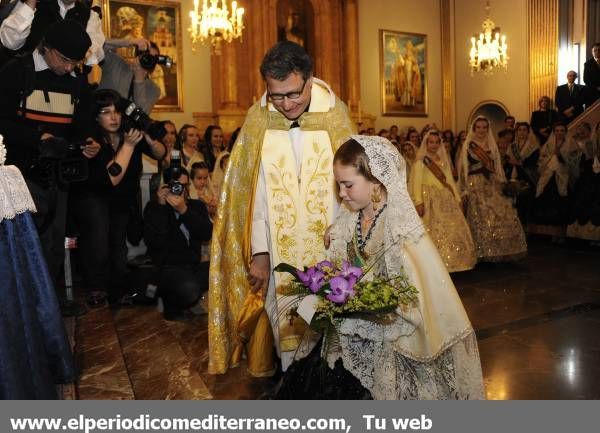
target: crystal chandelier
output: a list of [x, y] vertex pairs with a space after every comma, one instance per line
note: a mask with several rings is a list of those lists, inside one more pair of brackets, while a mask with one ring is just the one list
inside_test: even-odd
[[200, 4], [200, 0], [194, 0], [194, 8], [189, 12], [191, 24], [188, 30], [192, 41], [192, 48], [195, 49], [198, 43], [209, 43], [212, 51], [217, 55], [221, 55], [221, 42], [224, 41], [229, 43], [234, 39], [241, 37], [243, 28], [243, 20], [244, 8], [238, 8], [236, 0], [231, 2], [231, 11], [228, 9], [226, 0], [210, 0], [210, 7], [207, 0], [203, 0], [202, 8], [199, 12]]
[[479, 34], [478, 39], [476, 35], [471, 38], [470, 63], [471, 75], [479, 71], [483, 71], [485, 75], [491, 74], [495, 68], [501, 68], [506, 71], [508, 62], [506, 36], [501, 34], [499, 29], [490, 18], [490, 5], [488, 0], [486, 3], [486, 18], [482, 24], [483, 32]]

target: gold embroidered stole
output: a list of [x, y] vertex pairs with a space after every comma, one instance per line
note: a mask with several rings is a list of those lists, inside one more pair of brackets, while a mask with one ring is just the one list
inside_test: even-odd
[[446, 176], [441, 167], [438, 166], [432, 159], [427, 156], [423, 157], [423, 163], [430, 171], [440, 182], [443, 186], [447, 188], [451, 193], [454, 197], [454, 192], [452, 188], [447, 181]]
[[[265, 175], [270, 226], [271, 260], [273, 265], [284, 262], [299, 268], [312, 265], [325, 258], [323, 235], [326, 229], [333, 221], [333, 200], [335, 196], [335, 183], [332, 170], [333, 152], [331, 143], [327, 131], [303, 131], [303, 152], [301, 169], [298, 177], [292, 145], [288, 131], [267, 129], [263, 143], [262, 162]], [[293, 297], [282, 295], [282, 289], [290, 280], [287, 274], [276, 273], [273, 275], [277, 296], [277, 303], [279, 322], [279, 342], [281, 351], [292, 351], [296, 349], [307, 329], [305, 321], [294, 315], [293, 308], [296, 304]]]
[[486, 151], [475, 142], [471, 141], [469, 144], [469, 150], [472, 156], [473, 156], [481, 162], [486, 170], [491, 173], [495, 173], [495, 168], [494, 161], [490, 157]]
[[[209, 360], [208, 371], [212, 374], [224, 374], [231, 364], [231, 356], [238, 339], [238, 322], [250, 289], [247, 271], [251, 257], [252, 210], [254, 205], [257, 180], [259, 176], [263, 141], [266, 130], [277, 129], [288, 131], [291, 122], [278, 112], [269, 111], [257, 101], [250, 109], [230, 158], [230, 163], [224, 176], [217, 215], [214, 225], [211, 247], [209, 302]], [[327, 131], [334, 150], [338, 148], [354, 131], [346, 106], [338, 99], [322, 112], [307, 112], [298, 120], [302, 130]], [[260, 367], [250, 368], [260, 364], [249, 357], [252, 353], [271, 358], [272, 346], [265, 343], [268, 336], [261, 333], [270, 333], [270, 326], [256, 331], [248, 344], [247, 353], [249, 368], [255, 376]], [[313, 86], [313, 96], [318, 93], [331, 94], [325, 84], [321, 84], [315, 79]], [[269, 375], [269, 368], [263, 368], [260, 375]]]

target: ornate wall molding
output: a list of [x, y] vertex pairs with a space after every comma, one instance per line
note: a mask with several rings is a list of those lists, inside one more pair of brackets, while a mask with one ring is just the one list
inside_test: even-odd
[[529, 80], [530, 84], [529, 107], [530, 111], [538, 110], [538, 101], [541, 96], [548, 96], [553, 100], [557, 84], [558, 76], [558, 68], [559, 36], [558, 32], [559, 18], [559, 0], [528, 0], [528, 34], [529, 56]]

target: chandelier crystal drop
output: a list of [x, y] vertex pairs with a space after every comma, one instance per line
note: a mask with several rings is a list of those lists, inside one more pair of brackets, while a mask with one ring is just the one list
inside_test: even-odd
[[194, 7], [189, 13], [191, 24], [188, 30], [192, 41], [192, 47], [194, 51], [199, 43], [210, 45], [212, 52], [217, 55], [221, 55], [221, 45], [222, 41], [229, 43], [234, 39], [242, 37], [244, 8], [239, 8], [236, 1], [231, 1], [231, 10], [228, 9], [227, 0], [210, 0], [210, 7], [208, 0], [203, 0], [202, 6], [200, 11], [200, 0], [194, 0]]
[[500, 28], [496, 27], [494, 23], [490, 18], [490, 5], [488, 0], [486, 6], [486, 18], [482, 25], [483, 32], [478, 35], [471, 38], [470, 61], [471, 76], [476, 72], [482, 71], [486, 75], [492, 74], [495, 69], [502, 69], [506, 72], [508, 62], [506, 36], [501, 34]]

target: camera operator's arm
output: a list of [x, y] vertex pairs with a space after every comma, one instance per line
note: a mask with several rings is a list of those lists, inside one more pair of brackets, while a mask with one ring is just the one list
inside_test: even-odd
[[172, 228], [170, 221], [173, 216], [173, 211], [171, 207], [166, 204], [166, 196], [169, 190], [167, 185], [162, 184], [157, 191], [157, 201], [151, 200], [146, 206], [144, 210], [143, 220], [144, 224], [144, 240], [148, 248], [148, 251], [155, 265], [160, 266], [164, 261], [164, 259], [169, 253], [168, 249], [169, 239]]
[[[107, 167], [112, 185], [115, 186], [119, 184], [123, 178], [126, 172], [136, 146], [142, 139], [144, 135], [138, 130], [132, 129], [124, 134], [124, 142], [115, 156], [114, 160], [110, 161]], [[117, 164], [119, 168], [115, 169], [110, 168], [116, 166], [113, 164]]]
[[147, 152], [144, 152], [149, 156], [157, 160], [161, 160], [165, 157], [166, 153], [166, 148], [163, 143], [157, 140], [153, 140], [147, 133], [144, 133], [145, 140], [148, 145]]
[[181, 215], [181, 219], [188, 230], [192, 239], [196, 241], [207, 241], [211, 239], [212, 233], [212, 224], [210, 220], [206, 206], [201, 202], [197, 200], [191, 200], [187, 202], [187, 211]]
[[30, 33], [32, 22], [34, 17], [37, 0], [27, 0], [23, 2], [19, 0], [11, 13], [2, 23], [0, 27], [0, 41], [3, 46], [11, 50], [17, 50], [23, 47]]

